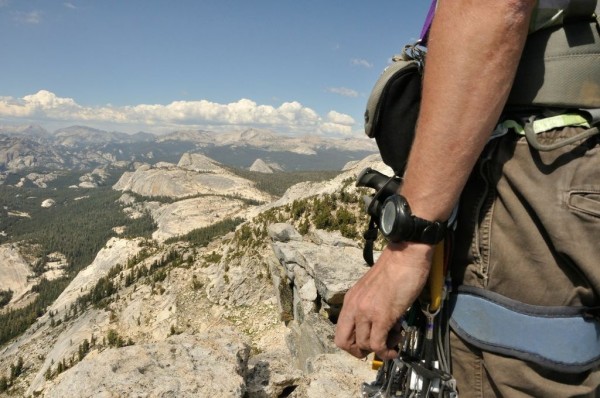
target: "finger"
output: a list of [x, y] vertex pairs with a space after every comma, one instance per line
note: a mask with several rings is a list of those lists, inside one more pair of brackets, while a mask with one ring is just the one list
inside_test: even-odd
[[335, 342], [337, 346], [352, 355], [360, 359], [365, 358], [371, 351], [364, 350], [359, 347], [356, 343], [355, 336], [353, 333], [352, 336], [346, 340], [342, 342], [338, 341], [338, 338], [336, 334]]
[[339, 323], [338, 323], [334, 340], [334, 343], [341, 349], [345, 351], [358, 358], [363, 358], [367, 356], [371, 351], [361, 349], [356, 343], [356, 336], [353, 327], [348, 335], [346, 325], [342, 324], [341, 327]]
[[369, 355], [372, 351], [371, 350], [367, 350], [360, 348], [358, 344], [354, 343], [351, 346], [350, 350], [348, 352], [354, 356], [360, 359], [364, 358]]
[[370, 321], [367, 320], [363, 320], [356, 323], [355, 332], [356, 345], [362, 350], [368, 352], [372, 352], [371, 343], [371, 331], [372, 325]]
[[392, 359], [397, 358], [398, 354], [397, 350], [393, 347], [389, 347], [387, 343], [391, 331], [389, 326], [380, 325], [373, 325], [371, 333], [371, 340], [370, 345], [373, 351], [382, 359]]
[[343, 307], [336, 326], [334, 342], [337, 346], [343, 350], [350, 352], [350, 350], [355, 343], [355, 324], [353, 316], [346, 311], [345, 312]]

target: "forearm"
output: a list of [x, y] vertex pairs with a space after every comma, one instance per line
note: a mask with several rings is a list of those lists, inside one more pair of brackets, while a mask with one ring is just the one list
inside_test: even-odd
[[422, 105], [415, 139], [407, 167], [402, 193], [408, 200], [414, 213], [420, 217], [433, 220], [444, 220], [448, 218], [462, 190], [470, 172], [493, 130], [507, 99], [526, 37], [534, 0], [474, 0], [441, 0], [431, 29], [425, 70]]

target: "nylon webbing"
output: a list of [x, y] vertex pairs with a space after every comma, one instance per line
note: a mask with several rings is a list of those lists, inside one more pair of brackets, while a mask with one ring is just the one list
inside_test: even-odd
[[[579, 114], [565, 114], [534, 120], [531, 124], [533, 132], [537, 134], [555, 129], [571, 126], [573, 126], [589, 128], [590, 126], [586, 118], [585, 118]], [[512, 119], [508, 119], [499, 124], [497, 128], [496, 128], [498, 135], [502, 135], [507, 132], [507, 130], [512, 129], [516, 134], [525, 135], [525, 124]]]
[[570, 307], [556, 307], [534, 306], [518, 302], [489, 291], [478, 288], [461, 286], [457, 295], [451, 296], [451, 328], [463, 339], [481, 349], [530, 361], [560, 372], [581, 372], [597, 366], [600, 362], [600, 323], [589, 315], [586, 308]]
[[433, 0], [431, 4], [423, 26], [420, 37], [419, 42], [419, 44], [425, 46], [427, 42], [432, 22], [437, 4], [437, 0]]

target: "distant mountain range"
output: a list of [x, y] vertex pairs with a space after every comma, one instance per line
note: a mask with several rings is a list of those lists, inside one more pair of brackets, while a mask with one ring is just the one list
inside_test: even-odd
[[38, 125], [15, 126], [0, 126], [0, 172], [15, 172], [33, 169], [88, 169], [123, 161], [153, 163], [163, 161], [176, 163], [185, 152], [201, 153], [227, 165], [248, 168], [258, 159], [281, 166], [282, 170], [339, 170], [349, 161], [361, 159], [377, 150], [375, 143], [365, 138], [334, 138], [318, 136], [307, 136], [299, 137], [282, 135], [270, 130], [251, 129], [221, 133], [201, 130], [176, 131], [160, 136], [143, 132], [132, 134], [105, 131], [83, 126], [73, 126], [50, 132]]

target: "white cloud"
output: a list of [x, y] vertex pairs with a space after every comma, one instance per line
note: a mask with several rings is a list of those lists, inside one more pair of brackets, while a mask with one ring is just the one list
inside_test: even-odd
[[330, 87], [326, 89], [328, 92], [340, 95], [347, 97], [355, 98], [359, 96], [358, 92], [352, 89], [344, 87]]
[[322, 124], [321, 129], [325, 134], [348, 135], [352, 135], [353, 131], [352, 130], [355, 124], [355, 120], [350, 116], [346, 114], [341, 113], [334, 111], [330, 111], [326, 116], [327, 121]]
[[85, 123], [92, 126], [104, 126], [109, 124], [127, 131], [142, 129], [160, 131], [177, 128], [202, 128], [216, 130], [237, 127], [261, 127], [274, 129], [283, 133], [302, 134], [350, 134], [355, 123], [353, 118], [348, 115], [331, 110], [324, 118], [313, 110], [297, 102], [284, 102], [278, 107], [267, 105], [260, 105], [249, 99], [241, 99], [236, 102], [225, 104], [216, 103], [205, 100], [191, 101], [176, 101], [166, 105], [158, 104], [145, 104], [117, 107], [109, 105], [94, 107], [80, 106], [73, 98], [62, 98], [47, 90], [42, 90], [36, 93], [19, 98], [7, 97], [0, 97], [0, 118], [16, 120], [34, 120], [41, 123], [48, 122]]
[[351, 116], [334, 111], [330, 111], [327, 115], [327, 119], [331, 122], [337, 124], [351, 126], [355, 124], [355, 121]]
[[14, 18], [14, 20], [20, 23], [27, 24], [39, 24], [42, 20], [42, 13], [41, 11], [33, 10], [35, 11], [27, 12], [28, 13], [22, 12], [16, 12], [13, 14]]
[[56, 96], [55, 94], [45, 90], [42, 90], [35, 94], [23, 97], [24, 102], [30, 105], [30, 108], [35, 108], [45, 110], [53, 110], [66, 107], [78, 107], [74, 100], [70, 98], [61, 98]]
[[77, 9], [77, 8], [73, 3], [69, 2], [64, 2], [66, 3], [63, 3], [65, 7], [72, 9]]
[[351, 64], [357, 66], [359, 66], [367, 68], [372, 68], [374, 65], [368, 61], [364, 59], [359, 59], [355, 58], [351, 60]]

